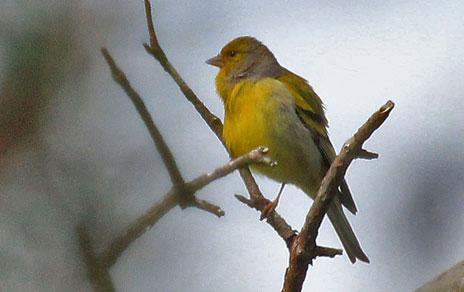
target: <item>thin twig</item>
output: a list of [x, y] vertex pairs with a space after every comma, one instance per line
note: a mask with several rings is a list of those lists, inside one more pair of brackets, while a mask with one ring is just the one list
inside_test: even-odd
[[166, 55], [159, 44], [154, 27], [151, 12], [151, 5], [149, 0], [145, 0], [145, 6], [147, 25], [150, 38], [150, 45], [147, 44], [143, 44], [148, 53], [155, 57], [167, 73], [171, 76], [187, 99], [192, 103], [197, 111], [220, 140], [222, 141], [222, 124], [219, 118], [212, 113], [200, 100], [183, 79], [172, 64], [169, 61]]
[[100, 257], [102, 265], [108, 268], [114, 264], [123, 252], [127, 249], [129, 245], [147, 231], [151, 227], [158, 222], [159, 219], [166, 214], [178, 204], [178, 196], [174, 189], [171, 189], [160, 202], [158, 202], [152, 206], [141, 216], [132, 223], [122, 235], [114, 239], [113, 241]]
[[155, 145], [162, 158], [170, 176], [172, 184], [178, 186], [184, 184], [184, 180], [179, 170], [176, 162], [169, 148], [159, 130], [156, 126], [142, 99], [138, 93], [134, 90], [123, 71], [119, 69], [119, 68], [109, 53], [107, 49], [102, 48], [101, 51], [110, 68], [113, 78], [124, 90], [131, 100], [146, 126]]
[[[179, 201], [179, 197], [183, 196], [183, 192], [187, 189], [189, 192], [194, 193], [213, 181], [227, 175], [236, 170], [246, 166], [252, 163], [260, 163], [272, 167], [273, 163], [265, 155], [267, 149], [261, 147], [253, 150], [247, 154], [239, 157], [216, 169], [212, 172], [208, 174], [202, 175], [185, 184], [185, 188], [183, 190], [174, 187], [165, 195], [162, 201], [156, 203], [152, 206], [141, 216], [132, 223], [123, 234], [115, 239], [103, 253], [101, 257], [101, 262], [103, 266], [108, 268], [112, 266], [124, 251], [128, 248], [130, 244], [142, 235], [154, 225], [162, 217], [175, 207]], [[218, 207], [207, 202], [195, 198], [194, 206], [200, 209], [205, 210], [220, 217], [224, 215], [224, 211]]]
[[79, 226], [76, 231], [79, 241], [79, 246], [81, 253], [83, 259], [87, 269], [87, 273], [93, 287], [94, 291], [103, 292], [108, 292], [115, 291], [109, 272], [101, 263], [96, 256], [91, 243], [90, 237], [87, 231], [84, 226]]
[[[219, 118], [212, 113], [201, 101], [198, 97], [183, 79], [175, 68], [169, 61], [158, 41], [153, 23], [150, 0], [144, 0], [145, 6], [147, 25], [150, 38], [150, 44], [143, 44], [147, 52], [155, 58], [161, 65], [166, 72], [170, 75], [186, 98], [195, 108], [206, 123], [221, 142], [225, 146], [222, 136], [223, 125]], [[240, 174], [244, 182], [250, 196], [249, 206], [261, 212], [272, 202], [263, 196], [256, 182], [248, 168], [245, 167], [240, 170]], [[273, 211], [270, 215], [266, 222], [273, 227], [289, 247], [292, 239], [296, 233], [277, 212]]]
[[316, 256], [319, 257], [328, 257], [333, 258], [338, 255], [342, 255], [343, 253], [344, 252], [340, 249], [336, 249], [328, 247], [316, 246]]
[[174, 187], [178, 189], [182, 196], [179, 196], [179, 203], [182, 208], [193, 206], [197, 207], [202, 210], [218, 215], [218, 212], [221, 208], [211, 203], [202, 200], [198, 200], [185, 186], [185, 182], [180, 172], [176, 162], [169, 148], [153, 120], [145, 105], [143, 100], [131, 85], [125, 74], [117, 65], [107, 49], [102, 47], [101, 51], [110, 68], [114, 80], [122, 87], [133, 103], [144, 122], [149, 132], [156, 147], [160, 154], [167, 169]]
[[173, 185], [172, 189], [165, 197], [162, 202], [154, 205], [132, 225], [128, 229], [125, 234], [115, 239], [106, 252], [102, 255], [102, 262], [108, 267], [114, 264], [117, 259], [128, 246], [134, 240], [144, 233], [147, 227], [151, 226], [157, 222], [161, 217], [178, 204], [183, 208], [193, 206], [220, 217], [224, 215], [224, 211], [220, 207], [206, 201], [197, 199], [194, 195], [194, 189], [190, 188], [186, 188], [185, 182], [178, 168], [175, 160], [167, 144], [156, 126], [141, 97], [133, 88], [122, 70], [117, 65], [107, 49], [102, 48], [101, 51], [111, 70], [114, 79], [124, 90], [130, 98], [146, 126], [150, 134], [155, 145], [161, 156], [170, 176]]
[[187, 189], [198, 189], [202, 188], [211, 182], [217, 179], [225, 176], [237, 169], [239, 169], [251, 163], [260, 163], [265, 164], [270, 167], [272, 167], [276, 164], [274, 162], [264, 155], [268, 152], [268, 148], [260, 147], [244, 155], [230, 161], [228, 164], [218, 168], [211, 172], [201, 176], [185, 184]]
[[358, 157], [364, 143], [372, 134], [386, 119], [394, 107], [394, 102], [388, 101], [365, 122], [348, 142], [343, 147], [339, 155], [335, 158], [323, 180], [319, 189], [316, 197], [306, 217], [305, 222], [299, 234], [295, 240], [292, 247], [290, 256], [289, 265], [286, 271], [283, 292], [294, 292], [301, 291], [303, 283], [305, 279], [308, 266], [317, 255], [316, 244], [315, 240], [318, 234], [318, 230], [335, 194], [335, 190], [339, 185], [345, 174], [348, 167], [353, 160]]

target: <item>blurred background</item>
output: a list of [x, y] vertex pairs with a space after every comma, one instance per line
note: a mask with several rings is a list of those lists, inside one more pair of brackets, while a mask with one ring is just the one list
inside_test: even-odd
[[[160, 42], [174, 66], [213, 112], [223, 117], [222, 105], [214, 90], [215, 68], [205, 65], [204, 60], [215, 55], [226, 42], [239, 35], [252, 35], [263, 41], [274, 52], [281, 64], [309, 80], [326, 104], [331, 138], [337, 149], [387, 98], [395, 101], [397, 106], [388, 120], [367, 143], [367, 149], [381, 153], [378, 161], [357, 161], [350, 167], [347, 177], [360, 212], [349, 218], [372, 264], [351, 264], [345, 256], [330, 259], [320, 258], [310, 267], [303, 291], [411, 291], [460, 260], [464, 259], [464, 153], [462, 149], [464, 142], [464, 57], [464, 2], [457, 1], [412, 1], [265, 1], [153, 1], [154, 16]], [[144, 125], [126, 95], [113, 81], [99, 50], [101, 46], [107, 47], [145, 101], [172, 150], [185, 177], [192, 178], [228, 161], [226, 152], [173, 82], [141, 45], [148, 40], [142, 1], [52, 1], [2, 0], [0, 13], [0, 291], [92, 291], [79, 251], [75, 229], [79, 223], [87, 226], [96, 249], [100, 251], [131, 222], [170, 189], [169, 178]], [[280, 291], [289, 254], [283, 242], [268, 225], [258, 220], [259, 214], [238, 202], [232, 194], [247, 192], [238, 175], [234, 174], [210, 185], [198, 193], [199, 197], [216, 203], [226, 210], [226, 216], [220, 219], [196, 209], [174, 209], [129, 248], [112, 268], [111, 273], [117, 291]], [[278, 210], [296, 230], [300, 228], [311, 201], [299, 189], [286, 188]], [[332, 227], [324, 221], [318, 242], [324, 245], [341, 247]], [[260, 177], [259, 183], [267, 197], [274, 197], [280, 185]]]

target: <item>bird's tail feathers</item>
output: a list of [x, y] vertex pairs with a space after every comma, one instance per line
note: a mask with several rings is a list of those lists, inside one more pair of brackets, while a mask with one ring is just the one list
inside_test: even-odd
[[330, 220], [336, 231], [349, 258], [352, 263], [355, 263], [357, 259], [364, 262], [369, 263], [369, 259], [363, 251], [356, 236], [353, 231], [344, 213], [340, 202], [338, 198], [334, 198], [334, 200], [327, 213]]

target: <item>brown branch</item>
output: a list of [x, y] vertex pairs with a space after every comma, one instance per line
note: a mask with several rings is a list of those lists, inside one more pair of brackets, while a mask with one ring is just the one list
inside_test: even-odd
[[98, 259], [93, 250], [91, 242], [90, 237], [87, 231], [83, 226], [79, 226], [76, 231], [79, 241], [79, 246], [81, 253], [83, 259], [87, 269], [88, 278], [89, 278], [94, 289], [94, 291], [98, 291], [105, 292], [115, 291], [109, 272], [101, 263]]
[[171, 181], [173, 185], [180, 185], [184, 184], [184, 180], [179, 170], [176, 162], [169, 148], [156, 125], [155, 124], [142, 99], [138, 93], [134, 90], [123, 71], [121, 71], [113, 59], [106, 48], [102, 48], [101, 51], [110, 68], [113, 78], [123, 89], [129, 97], [146, 126], [155, 145], [162, 158], [170, 176]]
[[185, 188], [185, 182], [180, 172], [176, 162], [171, 152], [162, 135], [153, 120], [145, 105], [143, 100], [131, 85], [123, 71], [119, 68], [106, 48], [102, 48], [101, 51], [110, 68], [114, 79], [123, 89], [130, 98], [146, 126], [150, 134], [155, 145], [161, 156], [170, 176], [172, 182], [175, 188], [179, 189], [179, 193], [183, 193], [183, 196], [179, 196], [179, 203], [182, 208], [193, 206], [197, 207], [202, 210], [218, 215], [221, 208], [203, 200], [199, 200], [194, 196], [192, 192]]
[[[145, 50], [158, 61], [166, 72], [170, 75], [186, 98], [195, 108], [200, 115], [224, 146], [225, 146], [222, 136], [223, 125], [219, 118], [209, 111], [209, 110], [187, 84], [169, 61], [158, 41], [153, 23], [150, 0], [145, 0], [145, 6], [147, 25], [150, 38], [150, 44], [144, 44]], [[253, 208], [262, 212], [266, 206], [270, 201], [263, 196], [248, 168], [245, 167], [240, 170], [240, 174], [247, 188], [250, 198], [248, 205]], [[292, 239], [296, 233], [275, 210], [266, 221], [273, 227], [286, 243], [288, 247]]]
[[132, 225], [128, 229], [125, 234], [116, 239], [102, 256], [102, 261], [106, 267], [113, 265], [117, 259], [128, 246], [134, 240], [143, 234], [147, 227], [151, 226], [157, 222], [161, 217], [178, 204], [183, 208], [192, 206], [220, 217], [224, 215], [224, 211], [219, 207], [204, 200], [199, 200], [194, 196], [194, 192], [200, 188], [195, 189], [186, 184], [177, 166], [177, 164], [169, 148], [159, 130], [156, 126], [141, 97], [133, 88], [122, 70], [117, 65], [107, 49], [102, 48], [101, 51], [110, 68], [114, 79], [124, 90], [131, 100], [146, 126], [156, 147], [160, 154], [167, 169], [173, 184], [172, 190], [166, 195], [162, 202], [154, 205]]
[[198, 189], [202, 188], [211, 182], [217, 179], [225, 176], [237, 169], [239, 169], [251, 163], [260, 163], [265, 164], [271, 167], [276, 166], [275, 162], [271, 161], [268, 157], [264, 156], [268, 151], [268, 149], [264, 147], [260, 147], [244, 155], [230, 161], [228, 164], [218, 168], [211, 172], [201, 176], [185, 184], [186, 189]]
[[158, 222], [158, 220], [176, 206], [178, 205], [178, 196], [174, 189], [171, 189], [164, 197], [161, 201], [153, 205], [141, 216], [132, 223], [122, 235], [114, 239], [107, 249], [102, 254], [100, 258], [102, 265], [108, 268], [115, 264], [120, 255], [127, 249], [129, 245], [147, 231], [151, 227]]
[[349, 165], [355, 158], [359, 157], [359, 153], [363, 152], [362, 145], [372, 134], [386, 119], [394, 107], [394, 103], [389, 101], [372, 115], [345, 144], [340, 153], [335, 159], [331, 165], [321, 184], [316, 197], [306, 217], [305, 222], [299, 234], [293, 243], [290, 256], [289, 265], [286, 271], [283, 292], [292, 292], [301, 291], [303, 283], [305, 279], [308, 266], [317, 255], [316, 240], [319, 228], [335, 194], [335, 190], [339, 185], [345, 174]]
[[[166, 194], [161, 202], [157, 202], [151, 207], [141, 216], [132, 223], [123, 234], [115, 239], [103, 253], [101, 257], [101, 262], [103, 266], [108, 268], [112, 266], [123, 252], [128, 248], [130, 244], [142, 235], [154, 225], [162, 217], [175, 207], [179, 203], [180, 197], [183, 197], [186, 189], [190, 192], [194, 193], [213, 181], [229, 174], [235, 170], [245, 167], [251, 163], [262, 163], [272, 167], [273, 163], [268, 158], [264, 156], [267, 151], [267, 149], [261, 147], [233, 160], [221, 167], [208, 174], [202, 175], [185, 184], [184, 188], [180, 189], [173, 186], [170, 191]], [[193, 206], [215, 214], [219, 217], [224, 215], [224, 211], [217, 207], [203, 200], [195, 199]]]
[[338, 255], [342, 255], [343, 253], [344, 252], [340, 249], [336, 249], [328, 247], [316, 246], [316, 256], [319, 257], [328, 257], [333, 258]]
[[150, 45], [144, 43], [144, 46], [148, 53], [155, 57], [165, 70], [174, 80], [184, 95], [194, 106], [197, 111], [220, 140], [222, 141], [222, 124], [219, 118], [209, 111], [187, 84], [169, 61], [166, 55], [159, 44], [154, 27], [151, 12], [151, 5], [149, 0], [144, 0], [145, 6], [147, 24], [150, 38]]

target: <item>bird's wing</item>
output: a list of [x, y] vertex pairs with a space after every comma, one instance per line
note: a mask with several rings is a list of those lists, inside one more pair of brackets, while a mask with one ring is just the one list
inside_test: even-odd
[[[336, 156], [336, 153], [332, 144], [329, 139], [327, 130], [328, 124], [326, 117], [325, 117], [323, 104], [320, 98], [306, 80], [295, 74], [287, 70], [286, 73], [277, 78], [286, 85], [294, 98], [295, 102], [297, 115], [306, 128], [311, 132], [313, 139], [321, 153], [321, 156], [324, 164], [322, 176], [326, 173]], [[344, 179], [340, 185], [340, 199], [342, 203], [348, 210], [354, 214], [358, 212], [353, 199], [351, 193], [345, 180]]]
[[328, 137], [327, 129], [328, 123], [324, 113], [324, 109], [322, 101], [305, 79], [285, 69], [285, 73], [278, 77], [279, 81], [283, 82], [294, 97], [295, 103], [300, 112], [306, 116], [305, 123], [318, 132], [321, 136]]

